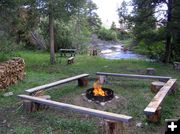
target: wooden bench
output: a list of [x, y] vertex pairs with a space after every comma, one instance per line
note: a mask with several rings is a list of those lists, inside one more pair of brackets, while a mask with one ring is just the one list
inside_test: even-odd
[[[106, 119], [105, 122], [107, 123], [104, 123], [106, 127], [104, 127], [106, 132], [105, 133], [105, 134], [109, 134], [109, 131], [111, 131], [111, 134], [118, 134], [116, 133], [124, 134], [124, 130], [123, 123], [128, 123], [132, 121], [132, 118], [133, 117], [120, 114], [112, 113], [89, 108], [78, 106], [65, 103], [58, 102], [50, 100], [48, 100], [32, 96], [24, 95], [18, 95], [18, 97], [20, 97], [24, 101], [26, 100], [31, 101], [35, 103], [38, 103], [42, 105], [46, 105], [50, 107], [53, 107], [59, 109], [67, 110], [84, 114], [86, 114], [94, 116], [101, 118]], [[113, 126], [115, 127], [112, 127]]]
[[152, 122], [157, 122], [159, 120], [160, 116], [160, 105], [167, 94], [169, 92], [176, 89], [175, 88], [176, 79], [169, 79], [165, 84], [154, 97], [152, 100], [144, 110], [144, 112], [146, 115], [148, 120]]
[[102, 72], [98, 72], [95, 74], [100, 76], [100, 81], [105, 82], [106, 79], [107, 81], [107, 76], [123, 77], [127, 78], [131, 78], [146, 79], [157, 79], [161, 81], [167, 81], [172, 77], [157, 76], [147, 75], [143, 75], [129, 74], [124, 74], [112, 73]]
[[76, 52], [76, 49], [59, 49], [60, 56], [63, 57], [61, 56], [66, 56], [67, 52], [68, 53], [72, 56], [75, 56]]
[[38, 91], [48, 89], [52, 87], [53, 87], [63, 84], [76, 80], [78, 80], [78, 85], [81, 86], [86, 86], [88, 83], [88, 79], [86, 78], [90, 75], [88, 74], [82, 74], [80, 75], [64, 79], [58, 81], [43, 85], [39, 86], [29, 89], [25, 90], [27, 93], [32, 94]]
[[68, 57], [67, 64], [73, 64], [74, 62], [74, 57], [70, 57], [69, 59]]

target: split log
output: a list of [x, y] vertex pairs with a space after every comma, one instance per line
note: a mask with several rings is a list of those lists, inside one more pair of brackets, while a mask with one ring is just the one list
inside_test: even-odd
[[151, 83], [151, 90], [153, 93], [157, 93], [164, 85], [166, 83], [158, 81], [155, 81]]
[[18, 57], [16, 57], [12, 59], [4, 62], [2, 63], [0, 63], [0, 89], [4, 89], [10, 85], [15, 83], [19, 80], [22, 80], [24, 77], [25, 72], [24, 74], [25, 63], [23, 59]]
[[117, 122], [109, 120], [104, 120], [104, 122], [103, 126], [104, 124], [103, 128], [104, 134], [124, 134], [125, 132], [124, 133], [125, 130], [123, 126], [123, 122]]

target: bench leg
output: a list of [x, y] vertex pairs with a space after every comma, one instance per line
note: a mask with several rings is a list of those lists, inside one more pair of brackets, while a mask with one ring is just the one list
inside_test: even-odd
[[125, 132], [123, 125], [123, 122], [117, 122], [109, 120], [104, 120], [103, 128], [104, 134], [124, 134]]
[[158, 108], [154, 114], [146, 115], [148, 121], [153, 122], [154, 123], [159, 121], [161, 116], [160, 117], [160, 113], [161, 107], [158, 107]]
[[88, 84], [88, 77], [82, 77], [84, 78], [79, 78], [78, 81], [78, 86], [87, 86]]
[[168, 93], [169, 94], [175, 93], [175, 92], [177, 88], [177, 83], [175, 82], [173, 86], [171, 88]]
[[[31, 112], [35, 112], [40, 110], [44, 110], [45, 108], [45, 110], [49, 108], [48, 107], [47, 105], [34, 102], [33, 102], [29, 100], [23, 100], [23, 110], [25, 110], [25, 111], [30, 113]], [[47, 95], [43, 95], [45, 96], [40, 96], [38, 97], [48, 100], [52, 99], [51, 98], [51, 97]]]

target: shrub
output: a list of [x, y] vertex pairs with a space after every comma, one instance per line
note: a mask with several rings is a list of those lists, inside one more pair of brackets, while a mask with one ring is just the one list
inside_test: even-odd
[[134, 46], [133, 50], [134, 48], [134, 52], [135, 51], [141, 54], [147, 55], [150, 59], [153, 59], [162, 60], [164, 51], [165, 51], [163, 42], [159, 41], [160, 42], [156, 42], [149, 44], [145, 43], [145, 41], [141, 40], [143, 41], [140, 41], [138, 45]]
[[0, 61], [4, 61], [7, 60], [12, 57], [16, 56], [16, 55], [15, 51], [19, 49], [20, 45], [18, 45], [12, 42], [7, 39], [4, 39], [0, 40]]
[[103, 27], [103, 28], [100, 29], [97, 34], [100, 39], [105, 40], [115, 40], [116, 42], [117, 38], [117, 34], [116, 31], [112, 30], [109, 30]]

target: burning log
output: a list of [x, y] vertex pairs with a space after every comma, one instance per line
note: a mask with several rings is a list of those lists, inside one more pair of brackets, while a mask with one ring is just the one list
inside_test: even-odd
[[94, 96], [106, 96], [108, 94], [102, 90], [102, 86], [100, 84], [99, 80], [96, 80], [93, 85], [94, 91], [93, 89]]
[[8, 61], [1, 63], [0, 64], [0, 89], [4, 89], [8, 87], [8, 86], [17, 82], [17, 80], [22, 80], [24, 77], [25, 72], [24, 74], [25, 63], [24, 60], [21, 58], [17, 57], [15, 58], [14, 58]]

